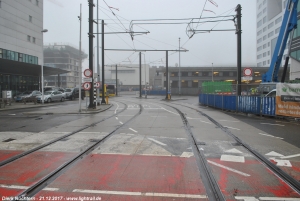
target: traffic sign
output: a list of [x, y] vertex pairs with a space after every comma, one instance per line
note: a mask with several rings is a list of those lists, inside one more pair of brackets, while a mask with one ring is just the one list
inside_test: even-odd
[[90, 82], [85, 82], [83, 85], [84, 90], [90, 90], [92, 85], [91, 84]]
[[86, 82], [92, 82], [92, 78], [83, 78], [83, 81]]
[[252, 72], [252, 68], [244, 68], [243, 72], [244, 76], [252, 76], [253, 70]]
[[84, 76], [87, 77], [92, 77], [92, 71], [89, 69], [85, 69], [84, 72]]
[[100, 82], [95, 82], [95, 88], [100, 88], [101, 85]]

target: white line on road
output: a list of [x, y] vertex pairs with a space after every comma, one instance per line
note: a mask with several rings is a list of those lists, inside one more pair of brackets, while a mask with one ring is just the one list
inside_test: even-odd
[[296, 155], [283, 156], [279, 158], [282, 158], [283, 159], [296, 157], [300, 156], [300, 154], [294, 154]]
[[262, 133], [258, 133], [261, 135], [268, 136], [268, 137], [272, 137], [280, 139], [284, 139], [285, 138], [276, 137], [272, 135]]
[[208, 162], [212, 164], [228, 170], [244, 176], [252, 176], [250, 175], [245, 173], [231, 168], [220, 164], [216, 163], [212, 161], [208, 160]]
[[155, 118], [158, 117], [167, 117], [165, 116], [150, 116]]
[[[0, 184], [0, 187], [4, 188], [17, 189], [27, 189], [30, 187], [25, 186], [11, 185], [4, 185]], [[57, 191], [60, 189], [58, 188], [45, 188], [42, 190], [51, 191]]]
[[129, 128], [131, 131], [132, 129], [132, 131], [137, 133], [137, 131], [131, 128]]
[[114, 117], [117, 119], [118, 121], [118, 117]]
[[117, 106], [117, 107], [114, 113], [116, 114], [117, 109], [118, 111], [119, 106], [116, 102]]
[[207, 196], [205, 195], [187, 194], [177, 194], [165, 193], [161, 193], [145, 192], [147, 193], [141, 192], [136, 192], [118, 191], [114, 191], [96, 190], [90, 190], [78, 189], [74, 189], [73, 192], [88, 193], [108, 194], [111, 195], [125, 195], [138, 196], [142, 196], [161, 197], [165, 197], [184, 198], [198, 198], [207, 199]]
[[241, 121], [237, 121], [227, 120], [220, 120], [220, 121], [233, 122], [239, 122]]
[[281, 126], [286, 126], [281, 124], [276, 124], [266, 123], [262, 123], [260, 124], [268, 125]]
[[211, 122], [201, 121], [200, 122], [209, 124], [213, 124]]
[[7, 114], [9, 115], [13, 115], [13, 116], [17, 114]]
[[119, 123], [122, 124], [124, 123], [120, 121]]
[[152, 138], [147, 138], [150, 140], [156, 143], [161, 145], [165, 146], [167, 145], [163, 143]]
[[240, 130], [241, 129], [231, 127], [225, 126], [223, 127], [228, 128], [236, 130]]

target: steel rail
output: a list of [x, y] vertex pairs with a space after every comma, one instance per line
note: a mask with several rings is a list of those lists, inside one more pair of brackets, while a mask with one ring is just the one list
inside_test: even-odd
[[23, 200], [27, 198], [31, 198], [32, 197], [40, 191], [47, 186], [58, 177], [65, 172], [73, 165], [77, 162], [85, 156], [83, 155], [87, 155], [104, 142], [108, 138], [112, 135], [118, 130], [126, 125], [142, 113], [143, 109], [142, 105], [140, 104], [139, 103], [140, 108], [139, 112], [136, 114], [126, 122], [118, 127], [108, 134], [101, 139], [96, 142], [92, 145], [85, 149], [85, 150], [78, 154], [70, 160], [66, 162], [58, 168], [41, 179], [41, 180], [34, 184], [24, 191], [17, 196], [16, 196], [14, 200], [16, 201]]
[[238, 143], [246, 149], [262, 162], [263, 164], [273, 171], [273, 173], [279, 177], [289, 185], [298, 193], [300, 194], [300, 182], [295, 179], [274, 164], [257, 151], [253, 149], [246, 143], [236, 136], [227, 128], [223, 126], [214, 119], [200, 110], [187, 106], [181, 104], [171, 103], [177, 105], [178, 105], [192, 109], [196, 111], [207, 118], [224, 132], [228, 135], [230, 136]]
[[[99, 121], [95, 122], [91, 124], [76, 130], [72, 132], [62, 136], [54, 139], [46, 143], [34, 148], [21, 153], [5, 160], [0, 162], [0, 167], [1, 167], [12, 162], [21, 158], [25, 156], [43, 148], [61, 140], [65, 138], [75, 134], [90, 127], [95, 126], [95, 125], [115, 116], [120, 113], [124, 111], [127, 107], [128, 106], [124, 103], [122, 103], [126, 106], [122, 110], [117, 113], [103, 119]], [[112, 105], [106, 109], [106, 110], [110, 109], [113, 105]]]
[[[226, 200], [223, 194], [222, 193], [220, 188], [218, 184], [204, 155], [203, 151], [201, 151], [197, 145], [197, 141], [195, 138], [188, 121], [185, 116], [183, 112], [181, 112], [178, 108], [171, 106], [167, 104], [164, 104], [176, 110], [179, 114], [182, 120], [189, 138], [190, 144], [191, 142], [193, 152], [197, 162], [201, 178], [206, 190], [207, 195], [210, 201], [224, 201]], [[205, 174], [201, 174], [203, 172], [205, 172]]]

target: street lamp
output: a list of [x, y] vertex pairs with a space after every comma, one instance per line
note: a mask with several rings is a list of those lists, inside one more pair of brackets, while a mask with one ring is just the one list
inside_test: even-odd
[[43, 73], [44, 59], [44, 55], [43, 40], [43, 33], [45, 33], [49, 31], [46, 29], [44, 29], [40, 32], [42, 32], [42, 48], [43, 58], [41, 68], [41, 74], [42, 88], [42, 104], [44, 104], [44, 80]]

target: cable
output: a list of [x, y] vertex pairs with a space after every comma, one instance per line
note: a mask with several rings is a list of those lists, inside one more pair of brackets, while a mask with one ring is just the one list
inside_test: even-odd
[[118, 20], [122, 25], [124, 27], [125, 31], [128, 31], [128, 29], [126, 29], [126, 28], [119, 19], [118, 17], [112, 10], [108, 5], [105, 0], [103, 0], [112, 13]]

